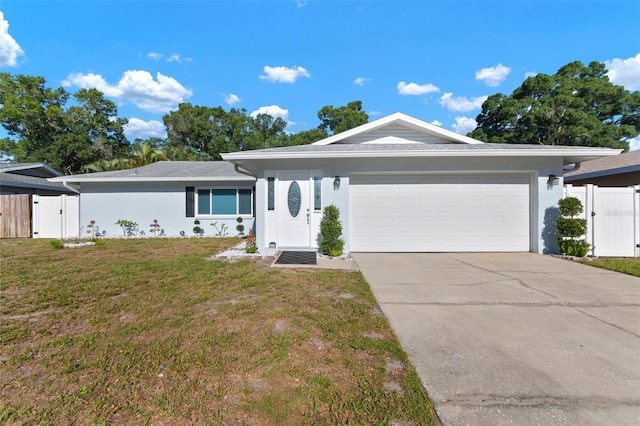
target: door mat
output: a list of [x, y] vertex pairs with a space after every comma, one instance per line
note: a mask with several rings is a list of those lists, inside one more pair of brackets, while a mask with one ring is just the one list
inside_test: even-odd
[[316, 252], [312, 251], [282, 251], [282, 252], [274, 264], [287, 265], [317, 265], [317, 257]]

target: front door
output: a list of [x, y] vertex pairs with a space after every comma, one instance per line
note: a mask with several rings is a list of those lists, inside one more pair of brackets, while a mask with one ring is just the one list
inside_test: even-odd
[[282, 172], [278, 174], [278, 200], [279, 243], [279, 247], [310, 247], [311, 236], [310, 217], [310, 172]]

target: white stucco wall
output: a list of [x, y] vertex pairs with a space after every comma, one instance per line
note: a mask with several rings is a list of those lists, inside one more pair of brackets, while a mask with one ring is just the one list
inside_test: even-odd
[[[562, 159], [557, 157], [509, 158], [466, 157], [468, 158], [437, 158], [355, 159], [311, 160], [264, 160], [250, 166], [258, 174], [256, 206], [256, 231], [258, 248], [265, 248], [268, 244], [269, 229], [273, 229], [276, 225], [274, 217], [266, 218], [266, 208], [267, 176], [283, 170], [318, 171], [323, 175], [322, 200], [323, 207], [333, 203], [340, 209], [345, 241], [345, 251], [349, 252], [349, 176], [355, 173], [482, 173], [503, 172], [528, 173], [532, 179], [530, 204], [531, 212], [531, 251], [541, 253], [556, 253], [557, 247], [554, 226], [557, 215], [557, 202], [562, 196]], [[560, 177], [559, 185], [547, 187], [548, 176], [552, 174]], [[333, 183], [335, 176], [340, 176], [341, 181], [340, 190], [334, 190]]]
[[[80, 226], [84, 227], [94, 219], [101, 232], [106, 230], [106, 237], [123, 236], [122, 228], [115, 224], [117, 220], [122, 219], [137, 222], [141, 231], [147, 236], [151, 235], [149, 226], [156, 218], [166, 236], [180, 236], [180, 231], [184, 231], [187, 236], [193, 236], [194, 219], [199, 219], [205, 236], [216, 236], [216, 229], [210, 225], [216, 221], [219, 228], [223, 223], [228, 227], [227, 232], [229, 236], [236, 236], [236, 216], [199, 217], [186, 217], [186, 187], [190, 186], [203, 188], [220, 187], [253, 188], [253, 182], [225, 182], [221, 184], [197, 182], [142, 182], [140, 183], [83, 183], [81, 187], [80, 206]], [[246, 233], [253, 228], [254, 220], [251, 215], [242, 215]]]

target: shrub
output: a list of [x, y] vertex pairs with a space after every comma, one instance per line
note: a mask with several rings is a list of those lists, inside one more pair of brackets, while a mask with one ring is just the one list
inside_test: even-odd
[[580, 238], [587, 233], [587, 220], [574, 217], [583, 212], [583, 206], [579, 199], [574, 197], [567, 197], [558, 202], [560, 212], [563, 216], [558, 218], [556, 224], [556, 228], [561, 236], [558, 240], [560, 252], [567, 255], [579, 257], [585, 257], [591, 247], [586, 241]]
[[122, 219], [118, 219], [115, 224], [121, 227], [123, 231], [123, 235], [126, 236], [130, 236], [134, 235], [137, 231], [138, 223], [133, 221]]
[[242, 223], [243, 222], [243, 218], [238, 216], [236, 220], [238, 224], [236, 227], [236, 229], [241, 236], [242, 234], [243, 236], [245, 227], [244, 226]]
[[201, 227], [198, 225], [200, 225], [200, 221], [197, 219], [195, 219], [194, 222], [193, 232], [196, 236], [200, 236], [203, 231]]
[[324, 208], [324, 216], [320, 225], [320, 231], [321, 235], [320, 246], [322, 252], [327, 255], [334, 257], [341, 255], [344, 249], [344, 242], [342, 238], [342, 225], [339, 216], [339, 210], [335, 205], [331, 205]]
[[49, 243], [49, 245], [55, 249], [62, 249], [64, 248], [64, 244], [61, 241], [57, 240], [50, 240]]

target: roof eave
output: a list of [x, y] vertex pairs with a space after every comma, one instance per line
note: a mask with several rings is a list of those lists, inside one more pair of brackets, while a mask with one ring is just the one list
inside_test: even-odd
[[511, 150], [507, 149], [499, 150], [468, 150], [464, 149], [443, 151], [435, 150], [359, 151], [318, 151], [282, 152], [241, 152], [222, 154], [223, 159], [230, 162], [246, 160], [314, 159], [331, 158], [391, 158], [414, 157], [463, 157], [472, 155], [476, 157], [564, 157], [568, 163], [580, 162], [602, 157], [619, 155], [619, 151], [603, 148], [604, 149], [578, 150], [561, 150], [557, 149], [545, 150], [525, 150], [521, 149]]
[[248, 176], [226, 177], [134, 177], [105, 177], [95, 178], [68, 176], [60, 176], [62, 177], [52, 178], [48, 181], [55, 182], [82, 183], [117, 183], [126, 182], [130, 183], [139, 182], [222, 182], [243, 181], [251, 182], [255, 180]]

